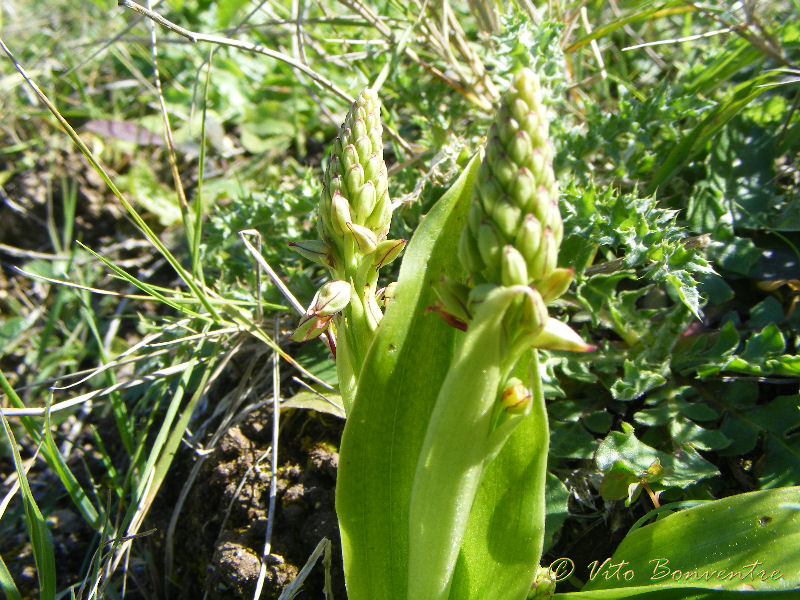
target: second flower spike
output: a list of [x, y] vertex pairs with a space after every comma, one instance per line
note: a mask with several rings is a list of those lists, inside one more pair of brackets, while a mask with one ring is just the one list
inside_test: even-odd
[[[345, 258], [350, 237], [356, 237], [359, 247], [363, 246], [363, 240], [371, 236], [363, 230], [369, 230], [377, 243], [383, 240], [388, 232], [392, 210], [388, 192], [387, 170], [383, 157], [383, 150], [380, 100], [374, 91], [368, 88], [361, 92], [351, 108], [332, 147], [330, 159], [324, 177], [324, 191], [319, 207], [319, 226], [321, 239], [337, 250], [339, 258]], [[373, 243], [371, 248], [365, 254], [375, 248]]]

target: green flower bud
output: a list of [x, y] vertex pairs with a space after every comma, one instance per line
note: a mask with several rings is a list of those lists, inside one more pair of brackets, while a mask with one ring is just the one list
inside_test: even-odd
[[556, 588], [556, 582], [549, 568], [540, 566], [538, 568], [528, 596], [528, 600], [548, 600], [554, 596]]
[[393, 210], [387, 192], [381, 196], [379, 195], [376, 205], [372, 212], [365, 222], [365, 226], [375, 233], [378, 240], [384, 239], [388, 232]]
[[523, 165], [527, 164], [532, 153], [531, 139], [525, 130], [521, 130], [514, 135], [508, 143], [509, 155], [512, 161], [518, 165]]
[[558, 249], [552, 229], [549, 226], [545, 227], [540, 241], [540, 245], [536, 253], [533, 258], [530, 275], [534, 281], [538, 282], [548, 277], [556, 267]]
[[306, 312], [306, 316], [314, 316], [325, 317], [332, 316], [342, 311], [350, 302], [352, 288], [350, 283], [345, 281], [335, 280], [326, 283], [317, 291], [311, 304]]
[[[385, 171], [385, 165], [381, 158], [377, 153], [372, 153], [369, 157], [365, 163], [364, 162], [365, 177], [367, 181], [376, 180], [380, 175], [382, 171]], [[367, 140], [368, 144], [369, 140]]]
[[328, 329], [332, 316], [324, 317], [312, 316], [303, 316], [300, 322], [297, 329], [291, 334], [289, 340], [300, 342], [305, 342], [317, 338]]
[[501, 277], [501, 283], [505, 286], [513, 286], [515, 285], [526, 286], [528, 282], [528, 275], [525, 260], [521, 253], [513, 245], [506, 245], [503, 250]]
[[501, 396], [501, 402], [504, 409], [511, 414], [521, 414], [525, 412], [530, 404], [532, 396], [531, 393], [518, 378], [512, 376], [506, 384]]
[[[511, 88], [504, 97], [488, 136], [485, 157], [480, 167], [474, 191], [473, 206], [469, 212], [468, 225], [471, 235], [462, 238], [459, 254], [472, 280], [507, 284], [511, 282], [509, 268], [518, 261], [502, 262], [500, 255], [504, 246], [514, 246], [523, 259], [527, 273], [527, 280], [519, 283], [537, 286], [555, 270], [563, 229], [558, 209], [558, 193], [552, 168], [552, 149], [547, 139], [547, 116], [540, 99], [541, 92], [538, 79], [530, 70], [523, 70], [515, 76]], [[522, 269], [515, 269], [513, 278], [518, 276]], [[477, 247], [470, 251], [468, 243]]]
[[335, 190], [332, 197], [331, 210], [331, 223], [333, 231], [336, 235], [343, 236], [348, 230], [348, 225], [352, 222], [350, 210], [350, 205], [345, 197], [341, 194], [339, 190]]
[[355, 163], [346, 172], [345, 178], [347, 185], [347, 191], [349, 192], [352, 204], [357, 204], [358, 196], [364, 184], [364, 169], [360, 163]]
[[377, 248], [377, 239], [374, 233], [369, 229], [351, 222], [352, 223], [348, 223], [348, 230], [353, 237], [360, 252], [364, 255], [369, 255]]
[[383, 156], [382, 127], [380, 117], [380, 102], [375, 92], [365, 88], [352, 105], [332, 147], [324, 179], [325, 185], [319, 209], [321, 238], [327, 243], [340, 249], [349, 230], [348, 223], [368, 228], [379, 241], [388, 231], [392, 211], [388, 196], [387, 172]]
[[374, 209], [377, 202], [377, 197], [373, 181], [366, 181], [361, 188], [359, 193], [355, 196], [354, 213], [354, 219], [358, 222], [365, 222]]
[[371, 157], [373, 154], [372, 147], [372, 143], [368, 136], [361, 136], [355, 140], [354, 145], [355, 148], [359, 157]]
[[377, 245], [373, 254], [373, 265], [375, 269], [379, 269], [395, 260], [402, 252], [406, 244], [407, 240], [402, 239], [400, 240], [384, 240]]
[[[551, 215], [554, 205], [551, 197], [546, 187], [542, 185], [539, 185], [534, 198], [534, 204], [532, 213], [537, 217], [542, 225], [549, 225], [553, 218]], [[556, 213], [558, 209], [557, 205], [555, 205]]]
[[496, 224], [504, 239], [513, 239], [519, 230], [523, 215], [521, 209], [512, 202], [502, 200], [496, 203], [492, 212], [492, 217], [495, 224]]
[[491, 281], [499, 282], [500, 263], [501, 263], [500, 257], [502, 244], [501, 238], [497, 234], [494, 227], [487, 223], [483, 223], [478, 230], [478, 247], [483, 263], [486, 267]]
[[[364, 118], [364, 110], [359, 106], [356, 111], [356, 117], [351, 129], [348, 128], [348, 137], [352, 139], [357, 139], [370, 136], [367, 124]], [[355, 103], [359, 103], [357, 99]]]
[[340, 160], [341, 162], [340, 173], [349, 171], [353, 166], [359, 164], [359, 155], [355, 145], [349, 143], [347, 146], [343, 147]]
[[515, 239], [515, 245], [526, 260], [529, 274], [533, 272], [538, 251], [542, 238], [542, 227], [538, 219], [533, 214], [528, 214], [525, 219]]
[[532, 212], [533, 204], [537, 188], [536, 181], [532, 172], [528, 167], [522, 167], [519, 171], [513, 187], [513, 197], [515, 197], [518, 207], [526, 213]]
[[525, 294], [521, 309], [519, 320], [519, 326], [523, 329], [526, 334], [537, 335], [542, 331], [548, 319], [548, 314], [546, 305], [538, 290], [528, 287], [523, 287]]

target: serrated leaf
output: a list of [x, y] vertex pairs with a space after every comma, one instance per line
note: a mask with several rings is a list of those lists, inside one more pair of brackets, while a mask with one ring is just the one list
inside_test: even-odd
[[750, 337], [746, 343], [744, 352], [742, 353], [741, 358], [746, 361], [759, 361], [771, 356], [782, 353], [785, 348], [785, 339], [781, 331], [776, 324], [772, 323], [760, 331]]
[[662, 373], [647, 368], [645, 365], [637, 364], [630, 360], [625, 360], [624, 365], [624, 375], [611, 386], [610, 390], [615, 400], [630, 401], [638, 398], [649, 391], [664, 384], [667, 381]]
[[[618, 479], [623, 467], [640, 478], [644, 477], [655, 461], [659, 461], [663, 469], [658, 485], [651, 487], [662, 489], [673, 487], [686, 487], [702, 479], [718, 474], [718, 469], [698, 455], [693, 449], [685, 447], [679, 448], [671, 454], [661, 452], [643, 443], [637, 439], [631, 426], [623, 423], [623, 432], [612, 431], [599, 445], [595, 458], [599, 469], [605, 473], [613, 473], [612, 478]], [[611, 489], [617, 489], [618, 483]]]
[[769, 76], [761, 76], [736, 87], [731, 95], [720, 103], [703, 118], [701, 122], [684, 136], [679, 143], [675, 144], [664, 160], [662, 165], [653, 178], [650, 189], [650, 193], [654, 192], [670, 178], [675, 174], [679, 167], [694, 157], [719, 130], [731, 119], [737, 115], [768, 88], [759, 85], [767, 82]]

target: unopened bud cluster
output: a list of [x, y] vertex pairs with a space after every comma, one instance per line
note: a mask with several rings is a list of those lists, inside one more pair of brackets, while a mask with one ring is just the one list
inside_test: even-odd
[[534, 347], [564, 350], [586, 351], [592, 348], [565, 324], [548, 316], [547, 305], [567, 290], [573, 278], [573, 270], [557, 267], [558, 254], [563, 235], [563, 226], [558, 203], [558, 190], [552, 165], [553, 150], [548, 137], [548, 121], [538, 78], [531, 70], [523, 69], [514, 78], [510, 89], [504, 97], [488, 136], [484, 158], [479, 168], [467, 221], [459, 242], [459, 257], [469, 277], [468, 285], [445, 278], [436, 290], [442, 305], [435, 307], [448, 321], [463, 329], [467, 327], [477, 307], [496, 285], [518, 289], [520, 300], [508, 320], [514, 339], [532, 339]]
[[353, 239], [362, 255], [371, 253], [388, 232], [392, 211], [388, 190], [387, 170], [383, 157], [382, 127], [380, 115], [380, 100], [373, 90], [365, 89], [359, 96], [347, 116], [334, 143], [324, 178], [324, 189], [320, 204], [318, 225], [321, 238], [340, 258], [345, 256], [347, 239]]
[[554, 294], [563, 293], [571, 278], [567, 271], [555, 276], [558, 251], [563, 235], [563, 227], [558, 205], [558, 191], [552, 166], [553, 151], [548, 138], [548, 121], [541, 97], [539, 78], [526, 68], [516, 75], [510, 89], [504, 99], [489, 133], [485, 157], [480, 167], [467, 227], [462, 234], [459, 251], [462, 262], [475, 284], [492, 283], [506, 285], [534, 285], [548, 302]]
[[[363, 315], [367, 328], [374, 329], [382, 316], [375, 297], [378, 270], [400, 256], [406, 240], [386, 240], [392, 214], [392, 207], [388, 191], [387, 170], [383, 155], [381, 104], [377, 95], [372, 89], [364, 89], [351, 107], [332, 147], [330, 157], [324, 176], [322, 196], [318, 208], [318, 228], [321, 239], [291, 243], [299, 254], [330, 269], [339, 298], [351, 297], [361, 305], [356, 314]], [[321, 315], [314, 310], [320, 299], [315, 297], [293, 338], [304, 341], [320, 335], [336, 315]], [[337, 304], [339, 313], [347, 307], [350, 300]]]

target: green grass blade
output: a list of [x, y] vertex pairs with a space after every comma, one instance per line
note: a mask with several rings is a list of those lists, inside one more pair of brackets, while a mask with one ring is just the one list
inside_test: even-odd
[[[128, 455], [133, 454], [133, 437], [132, 426], [126, 406], [119, 391], [115, 391], [108, 395], [111, 402], [112, 411], [121, 440]], [[99, 332], [94, 312], [87, 297], [89, 293], [82, 291], [79, 295], [82, 303], [81, 312], [96, 343], [100, 360], [104, 365], [108, 363], [108, 358], [106, 354], [102, 337]], [[107, 369], [104, 375], [109, 387], [118, 383], [113, 371]]]
[[[352, 411], [347, 420], [342, 442], [337, 487], [337, 509], [342, 537], [345, 570], [350, 600], [405, 600], [407, 585], [409, 504], [413, 479], [429, 418], [452, 357], [456, 331], [435, 315], [424, 313], [436, 299], [432, 287], [444, 274], [455, 275], [461, 268], [454, 251], [466, 218], [478, 161], [473, 159], [459, 178], [422, 221], [409, 244], [404, 257], [394, 301], [390, 304], [366, 358]], [[419, 343], [424, 339], [431, 340], [430, 344]]]
[[194, 311], [189, 310], [186, 306], [175, 302], [161, 293], [154, 287], [142, 281], [130, 274], [107, 259], [86, 246], [78, 242], [85, 250], [101, 261], [123, 279], [155, 298], [179, 312], [191, 317], [199, 317], [200, 315]]
[[20, 593], [1, 555], [0, 557], [0, 590], [2, 590], [8, 600], [22, 600]]
[[[658, 3], [658, 6], [643, 10], [639, 9], [631, 12], [621, 17], [594, 30], [588, 35], [574, 43], [564, 50], [567, 54], [579, 49], [597, 39], [604, 37], [625, 26], [637, 21], [667, 17], [696, 11], [694, 6], [681, 1], [671, 1], [673, 2]], [[646, 4], [651, 4], [654, 2], [649, 2]]]
[[[87, 523], [95, 529], [99, 527], [104, 518], [91, 502], [87, 494], [64, 461], [52, 437], [50, 429], [46, 426], [41, 451], [47, 463], [58, 476], [70, 497]], [[2, 372], [0, 372], [0, 387], [15, 408], [25, 408], [24, 404], [9, 383]], [[39, 443], [41, 437], [31, 418], [23, 416], [19, 418], [29, 436]]]
[[200, 136], [197, 184], [193, 205], [193, 230], [190, 240], [190, 249], [192, 261], [192, 272], [201, 284], [205, 286], [204, 274], [200, 258], [200, 243], [202, 238], [203, 194], [204, 171], [206, 152], [206, 125], [208, 105], [208, 97], [211, 80], [212, 59], [214, 51], [213, 47], [210, 51], [206, 66], [206, 75], [204, 88]]
[[54, 550], [46, 522], [36, 503], [30, 488], [26, 474], [19, 453], [16, 440], [9, 424], [4, 414], [0, 413], [4, 432], [19, 480], [25, 515], [26, 526], [31, 544], [36, 566], [41, 600], [54, 600], [56, 587], [56, 574]]
[[64, 131], [70, 138], [104, 181], [110, 190], [122, 204], [136, 225], [173, 268], [178, 276], [183, 280], [206, 309], [215, 319], [219, 319], [217, 312], [197, 282], [181, 265], [179, 261], [167, 248], [116, 186], [100, 163], [87, 146], [50, 100], [27, 74], [23, 68], [16, 59], [0, 37], [0, 48], [11, 60], [17, 70], [47, 109], [54, 117]]

